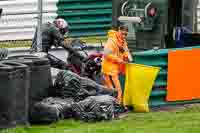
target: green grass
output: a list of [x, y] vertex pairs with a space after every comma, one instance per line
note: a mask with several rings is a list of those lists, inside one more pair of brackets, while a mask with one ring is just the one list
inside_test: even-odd
[[0, 48], [13, 48], [26, 47], [30, 47], [31, 45], [31, 41], [29, 40], [25, 40], [27, 41], [12, 41], [0, 42]]
[[[30, 47], [31, 45], [31, 41], [29, 40], [25, 40], [27, 41], [10, 41], [0, 42], [0, 48], [13, 48], [26, 47]], [[100, 40], [103, 42], [105, 42], [107, 38], [105, 37], [107, 36], [93, 36], [89, 37], [81, 37], [80, 39], [87, 43], [92, 44], [92, 43], [96, 43], [100, 44], [100, 43], [99, 39]]]
[[120, 120], [116, 120], [108, 122], [93, 123], [84, 123], [79, 121], [71, 120], [60, 121], [60, 122], [49, 125], [44, 126], [34, 126], [27, 128], [25, 128], [19, 127], [15, 129], [11, 129], [7, 131], [6, 130], [1, 133], [199, 133], [200, 131], [200, 115], [199, 110], [200, 112], [200, 106], [194, 106], [189, 108], [176, 110], [177, 111], [166, 112], [162, 112], [140, 113], [135, 113], [129, 114], [129, 116], [125, 118]]
[[100, 39], [102, 42], [106, 42], [107, 38], [106, 36], [90, 36], [92, 37], [87, 37], [79, 38], [82, 40], [88, 43], [100, 43]]

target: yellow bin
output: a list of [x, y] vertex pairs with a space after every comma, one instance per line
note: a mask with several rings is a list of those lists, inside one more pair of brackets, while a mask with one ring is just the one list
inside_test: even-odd
[[160, 70], [160, 68], [159, 67], [155, 67], [138, 64], [130, 63], [128, 64], [126, 64], [126, 77], [124, 94], [123, 99], [123, 104], [128, 106], [132, 106], [133, 107], [135, 112], [149, 112], [148, 102], [152, 88], [154, 84], [156, 78]]

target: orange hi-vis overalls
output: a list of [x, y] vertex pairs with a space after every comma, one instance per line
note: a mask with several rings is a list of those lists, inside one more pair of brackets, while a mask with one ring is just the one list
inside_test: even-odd
[[[129, 55], [127, 44], [126, 42], [123, 42], [123, 46], [121, 43], [120, 45], [120, 40], [117, 37], [117, 31], [114, 31], [112, 30], [108, 32], [108, 40], [104, 46], [104, 54], [102, 62], [102, 72], [104, 76], [105, 86], [109, 88], [115, 88], [118, 92], [118, 99], [120, 103], [121, 101], [122, 95], [122, 91], [119, 79], [119, 75], [120, 73], [124, 73], [125, 64], [122, 64], [121, 61], [127, 61], [128, 59], [128, 53]], [[120, 50], [120, 46], [124, 49], [122, 50]]]

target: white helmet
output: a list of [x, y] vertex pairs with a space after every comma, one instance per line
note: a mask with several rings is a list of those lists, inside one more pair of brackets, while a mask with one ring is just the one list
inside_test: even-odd
[[67, 22], [63, 19], [61, 18], [59, 18], [55, 20], [54, 23], [56, 26], [60, 31], [63, 35], [69, 32], [69, 26]]

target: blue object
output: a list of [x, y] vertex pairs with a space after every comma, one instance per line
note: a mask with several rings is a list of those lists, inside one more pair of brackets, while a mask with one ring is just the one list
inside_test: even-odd
[[181, 27], [177, 27], [175, 33], [176, 46], [177, 48], [181, 48], [185, 46], [184, 39], [184, 34], [187, 33], [192, 33], [192, 29], [191, 31], [190, 29], [186, 27], [180, 26]]

